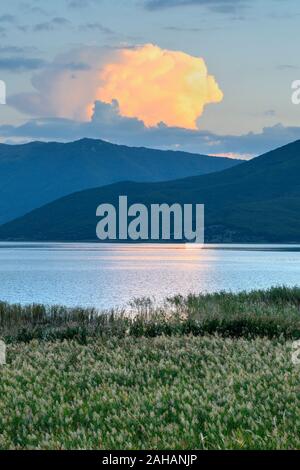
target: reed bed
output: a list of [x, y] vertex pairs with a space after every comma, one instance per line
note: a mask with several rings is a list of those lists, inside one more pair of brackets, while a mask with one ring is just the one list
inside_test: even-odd
[[61, 306], [30, 305], [26, 306], [12, 305], [0, 301], [0, 337], [8, 343], [15, 342], [28, 342], [34, 339], [49, 341], [72, 339], [85, 343], [89, 337], [117, 337], [122, 338], [126, 336], [147, 337], [183, 335], [190, 334], [197, 336], [215, 333], [224, 337], [283, 337], [287, 339], [300, 339], [300, 288], [277, 287], [264, 291], [243, 292], [236, 294], [223, 292], [214, 294], [190, 295], [186, 297], [178, 296], [166, 300], [163, 305], [158, 306], [150, 299], [134, 299], [128, 309], [119, 309], [101, 312], [94, 309], [73, 308], [71, 309]]
[[280, 339], [254, 338], [226, 338], [215, 336], [180, 336], [148, 338], [127, 337], [120, 339], [115, 337], [90, 339], [83, 345], [74, 340], [66, 341], [17, 343], [8, 346], [8, 365], [1, 368], [0, 393], [0, 449], [185, 449], [300, 449], [300, 419], [299, 368], [291, 362], [291, 342]]
[[158, 307], [149, 299], [133, 300], [128, 309], [102, 312], [92, 309], [49, 307], [41, 305], [23, 306], [0, 303], [0, 337], [7, 342], [7, 364], [0, 367], [0, 449], [103, 449], [107, 450], [152, 449], [300, 449], [300, 368], [292, 362], [293, 340], [300, 338], [300, 289], [281, 288], [237, 294], [223, 293], [204, 295], [176, 296]]

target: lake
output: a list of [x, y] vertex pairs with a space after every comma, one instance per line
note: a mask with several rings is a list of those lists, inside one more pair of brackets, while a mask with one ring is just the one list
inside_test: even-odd
[[279, 285], [300, 286], [300, 245], [207, 245], [203, 248], [191, 245], [107, 245], [92, 243], [0, 243], [0, 300], [22, 304], [33, 303], [62, 304], [68, 306], [91, 306], [101, 309], [107, 309], [118, 306], [124, 306], [135, 297], [153, 297], [159, 302], [165, 298], [179, 293], [183, 295], [190, 293], [249, 290]]

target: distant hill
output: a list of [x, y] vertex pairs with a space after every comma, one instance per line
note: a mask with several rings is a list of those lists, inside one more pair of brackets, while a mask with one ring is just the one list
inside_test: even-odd
[[129, 203], [138, 202], [147, 204], [154, 203], [163, 203], [186, 202], [205, 203], [206, 221], [206, 241], [217, 242], [300, 242], [300, 140], [230, 169], [217, 173], [161, 183], [152, 183], [144, 184], [128, 182], [120, 183], [76, 193], [58, 200], [8, 224], [0, 227], [0, 239], [21, 240], [63, 240], [67, 241], [96, 240], [95, 231], [97, 220], [95, 214], [97, 206], [103, 202], [112, 202], [116, 204], [119, 195], [128, 195]]
[[165, 181], [195, 175], [199, 175], [222, 170], [237, 165], [241, 161], [231, 159], [205, 156], [180, 152], [153, 150], [144, 148], [133, 148], [111, 144], [100, 140], [83, 139], [78, 141], [69, 143], [50, 143], [34, 142], [22, 145], [10, 145], [0, 144], [0, 224], [9, 221], [47, 203], [74, 192], [126, 180], [135, 181]]

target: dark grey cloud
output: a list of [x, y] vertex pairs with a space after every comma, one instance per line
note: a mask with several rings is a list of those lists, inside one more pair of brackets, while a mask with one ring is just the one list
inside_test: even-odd
[[17, 29], [20, 31], [21, 31], [25, 33], [29, 31], [30, 29], [31, 28], [27, 25], [17, 25]]
[[46, 62], [42, 59], [38, 58], [13, 57], [0, 57], [0, 70], [3, 70], [13, 72], [20, 72], [36, 70], [41, 68], [45, 66]]
[[89, 6], [94, 3], [94, 4], [98, 2], [97, 1], [99, 2], [99, 0], [67, 0], [67, 5], [71, 8], [85, 8]]
[[0, 46], [0, 56], [4, 54], [15, 54], [20, 55], [34, 53], [38, 52], [38, 49], [34, 47], [30, 47], [10, 46]]
[[[37, 14], [43, 16], [50, 17], [48, 16], [53, 16], [53, 12], [50, 12], [50, 11], [43, 8], [39, 5], [28, 3], [30, 2], [23, 2], [19, 3], [19, 9], [22, 13], [22, 15], [25, 14], [30, 14], [28, 15]], [[50, 2], [49, 2], [47, 6], [50, 6]]]
[[165, 29], [163, 30], [175, 32], [180, 32], [197, 33], [205, 32], [209, 31], [210, 32], [222, 29], [223, 28], [217, 27], [212, 28], [210, 27], [193, 27], [175, 26], [167, 26], [163, 28]]
[[52, 31], [59, 28], [68, 26], [71, 24], [69, 20], [63, 17], [55, 17], [48, 21], [36, 24], [32, 28], [34, 32], [51, 31]]
[[0, 55], [7, 54], [21, 54], [24, 52], [24, 48], [23, 47], [13, 46], [0, 46]]
[[95, 31], [103, 33], [109, 35], [116, 34], [111, 29], [98, 22], [89, 22], [91, 23], [86, 23], [79, 26], [79, 29], [83, 31]]
[[217, 12], [224, 13], [232, 13], [236, 12], [238, 7], [245, 5], [249, 0], [145, 0], [144, 3], [145, 8], [151, 11], [182, 6], [204, 6], [208, 8]]
[[280, 124], [265, 128], [259, 133], [250, 133], [239, 136], [233, 135], [220, 135], [204, 130], [191, 130], [180, 128], [168, 127], [162, 123], [158, 127], [146, 128], [141, 120], [133, 118], [120, 117], [118, 104], [115, 100], [111, 105], [98, 101], [95, 104], [93, 119], [87, 123], [68, 119], [56, 118], [43, 118], [33, 119], [18, 127], [9, 125], [0, 126], [0, 133], [3, 139], [12, 141], [21, 139], [28, 140], [47, 140], [68, 141], [86, 137], [99, 138], [120, 144], [132, 146], [145, 146], [155, 148], [181, 150], [191, 152], [214, 155], [232, 154], [239, 156], [255, 156], [293, 141], [300, 139], [300, 127], [285, 127]]
[[279, 70], [299, 70], [300, 66], [299, 65], [291, 64], [281, 64], [276, 67], [278, 71]]
[[5, 15], [0, 15], [0, 23], [14, 23], [16, 21], [16, 17], [12, 15], [8, 14], [3, 14]]

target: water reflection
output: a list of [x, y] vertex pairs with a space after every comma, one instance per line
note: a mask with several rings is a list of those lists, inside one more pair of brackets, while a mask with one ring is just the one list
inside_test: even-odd
[[12, 302], [30, 303], [35, 302], [54, 304], [92, 306], [103, 308], [124, 305], [134, 297], [153, 296], [159, 301], [170, 295], [227, 290], [235, 291], [269, 287], [273, 285], [299, 285], [300, 275], [300, 245], [206, 245], [203, 249], [190, 245], [122, 245], [43, 243], [0, 243], [0, 299]]

